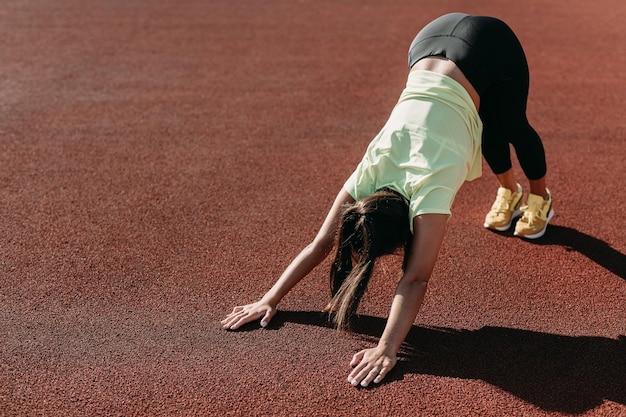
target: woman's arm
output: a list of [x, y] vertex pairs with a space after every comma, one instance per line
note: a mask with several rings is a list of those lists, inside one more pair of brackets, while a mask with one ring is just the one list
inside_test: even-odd
[[354, 368], [347, 380], [354, 385], [366, 386], [371, 382], [379, 383], [396, 364], [396, 356], [414, 321], [423, 301], [427, 288], [427, 284], [435, 264], [439, 250], [444, 238], [448, 216], [440, 214], [428, 214], [414, 217], [414, 234], [412, 247], [407, 267], [397, 287], [386, 326], [377, 347], [363, 350], [354, 355], [351, 364]]
[[343, 205], [347, 203], [353, 203], [354, 199], [343, 188], [338, 194], [326, 218], [314, 240], [299, 253], [268, 292], [258, 302], [242, 306], [237, 306], [221, 323], [224, 329], [236, 329], [249, 322], [262, 318], [261, 324], [264, 328], [275, 314], [277, 305], [290, 290], [313, 269], [323, 261], [333, 248], [336, 231], [340, 220]]

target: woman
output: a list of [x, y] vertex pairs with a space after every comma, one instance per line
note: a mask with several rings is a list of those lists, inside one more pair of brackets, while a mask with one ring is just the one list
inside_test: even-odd
[[485, 221], [485, 227], [506, 231], [520, 207], [521, 193], [513, 176], [509, 152], [509, 142], [513, 144], [525, 173], [530, 181], [531, 193], [522, 218], [516, 226], [516, 234], [530, 238], [543, 234], [551, 215], [551, 197], [545, 186], [545, 158], [541, 141], [527, 121], [525, 112], [528, 89], [528, 70], [523, 50], [513, 32], [499, 19], [454, 13], [440, 17], [429, 24], [417, 35], [409, 51], [409, 74], [406, 87], [383, 129], [371, 142], [362, 160], [338, 194], [317, 236], [292, 262], [271, 289], [257, 302], [236, 308], [221, 322], [224, 328], [233, 330], [260, 317], [264, 328], [274, 315], [279, 301], [336, 247], [335, 259], [331, 268], [331, 289], [333, 297], [327, 308], [336, 326], [345, 328], [356, 309], [370, 277], [377, 257], [404, 247], [403, 275], [398, 284], [385, 329], [376, 347], [363, 350], [353, 356], [348, 381], [355, 386], [379, 383], [396, 364], [396, 356], [418, 313], [444, 236], [453, 200], [463, 181], [477, 178], [481, 173], [481, 138], [483, 154], [501, 184], [495, 203]]

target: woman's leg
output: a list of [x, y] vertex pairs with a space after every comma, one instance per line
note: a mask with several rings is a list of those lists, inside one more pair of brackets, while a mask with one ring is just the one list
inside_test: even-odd
[[498, 124], [498, 130], [514, 148], [521, 167], [530, 184], [530, 193], [525, 205], [521, 207], [522, 216], [515, 226], [515, 235], [529, 239], [533, 239], [543, 236], [554, 213], [552, 206], [552, 197], [546, 186], [546, 177], [547, 167], [544, 148], [540, 137], [529, 123], [526, 116], [526, 104], [528, 92], [528, 74], [526, 65], [522, 65], [520, 76], [511, 80], [497, 83], [493, 86], [499, 88], [492, 90], [487, 108], [489, 121]]
[[515, 177], [513, 168], [509, 168], [508, 170], [500, 174], [496, 174], [496, 177], [501, 187], [514, 191], [517, 189], [517, 183]]
[[[510, 144], [505, 138], [504, 129], [501, 128], [497, 117], [491, 118], [495, 111], [486, 111], [487, 118], [483, 115], [483, 122], [484, 126], [482, 142], [482, 150], [484, 158], [494, 173], [500, 185], [493, 203], [485, 218], [483, 227], [498, 231], [506, 231], [511, 227], [513, 220], [521, 215], [521, 209], [523, 193], [521, 186], [517, 183], [511, 161], [510, 152]], [[493, 100], [487, 100], [486, 106], [493, 106]]]
[[518, 159], [530, 186], [530, 193], [548, 199], [548, 192], [546, 188], [546, 179], [547, 167], [544, 148], [540, 137], [528, 122], [524, 113], [523, 120], [518, 122], [518, 128], [510, 132], [510, 140], [515, 150]]
[[541, 196], [546, 200], [550, 199], [549, 198], [548, 191], [546, 187], [546, 178], [544, 175], [542, 178], [535, 180], [529, 180], [530, 188], [530, 193]]
[[[486, 217], [485, 227], [497, 230], [507, 230], [513, 218], [519, 213], [524, 214], [516, 225], [515, 234], [530, 239], [542, 236], [553, 214], [551, 196], [546, 186], [546, 177], [547, 167], [544, 148], [541, 139], [535, 130], [529, 123], [526, 116], [526, 108], [529, 82], [528, 71], [523, 54], [517, 66], [517, 73], [513, 72], [511, 77], [494, 82], [481, 98], [481, 116], [484, 124], [483, 141], [483, 154], [502, 186], [512, 192], [507, 192], [500, 189], [491, 210]], [[514, 176], [510, 161], [509, 143], [514, 147], [517, 158], [530, 186], [530, 193], [526, 205], [520, 208], [516, 202], [517, 195]]]

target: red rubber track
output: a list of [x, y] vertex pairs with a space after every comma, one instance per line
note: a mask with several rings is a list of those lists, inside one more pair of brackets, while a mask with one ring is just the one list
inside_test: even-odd
[[[626, 4], [623, 0], [479, 1], [265, 0], [3, 0], [0, 5], [0, 416], [536, 416], [553, 415], [626, 416], [626, 206], [623, 202], [626, 165], [624, 102], [626, 95]], [[338, 335], [319, 313], [328, 300], [328, 261], [286, 296], [268, 330], [253, 324], [238, 332], [222, 331], [219, 322], [236, 304], [251, 302], [264, 293], [302, 247], [312, 239], [337, 191], [387, 117], [405, 83], [407, 47], [417, 31], [430, 20], [450, 10], [498, 16], [511, 24], [525, 47], [532, 72], [528, 116], [545, 141], [556, 215], [545, 237], [533, 243], [482, 229], [482, 221], [498, 186], [486, 167], [483, 177], [461, 189], [425, 304], [400, 354], [401, 360], [382, 386], [359, 390], [346, 383], [352, 353], [375, 344], [383, 328], [398, 274], [398, 256], [379, 262], [353, 335]]]

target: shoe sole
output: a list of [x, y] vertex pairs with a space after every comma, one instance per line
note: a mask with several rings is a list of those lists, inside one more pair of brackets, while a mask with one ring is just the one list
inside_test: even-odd
[[488, 229], [493, 230], [499, 231], [501, 232], [509, 230], [512, 224], [514, 219], [518, 217], [523, 213], [519, 209], [512, 213], [511, 220], [507, 225], [495, 227], [485, 222], [483, 226]]
[[529, 239], [536, 239], [542, 237], [545, 233], [550, 220], [553, 218], [554, 214], [555, 214], [553, 210], [551, 209], [547, 217], [546, 223], [543, 229], [537, 233], [532, 235], [523, 235], [519, 234], [515, 231], [514, 236], [518, 236], [522, 238]]

